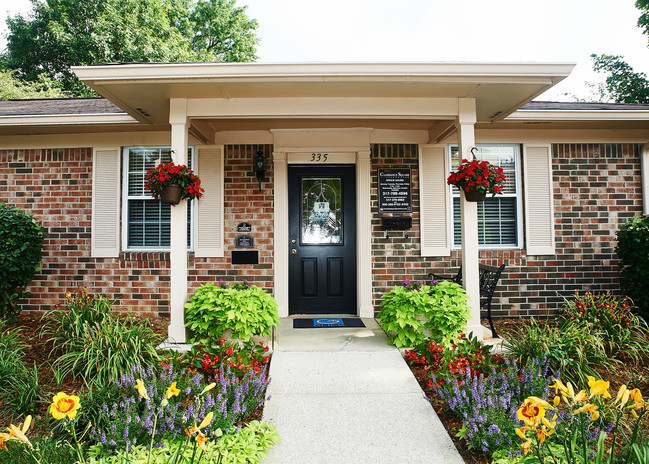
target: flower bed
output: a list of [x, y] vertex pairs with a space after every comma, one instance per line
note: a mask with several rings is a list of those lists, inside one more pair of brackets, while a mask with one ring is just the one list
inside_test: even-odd
[[[524, 320], [497, 322], [499, 329], [509, 340], [515, 352], [507, 357], [491, 356], [488, 348], [477, 342], [463, 337], [449, 347], [430, 339], [405, 354], [405, 358], [466, 462], [506, 464], [547, 462], [567, 463], [584, 462], [581, 457], [586, 449], [586, 463], [613, 456], [612, 464], [644, 463], [643, 453], [649, 456], [647, 444], [649, 426], [645, 413], [649, 407], [643, 398], [649, 394], [649, 361], [646, 349], [639, 348], [641, 344], [647, 345], [647, 331], [641, 322], [630, 313], [624, 302], [609, 295], [585, 295], [567, 300], [564, 313], [553, 322], [535, 323]], [[546, 343], [543, 337], [553, 333], [555, 327], [564, 335], [568, 322], [579, 337], [565, 336], [561, 345]], [[603, 350], [609, 362], [586, 369], [581, 363], [595, 358], [591, 351]], [[593, 305], [588, 317], [570, 321], [570, 313]], [[582, 357], [567, 360], [561, 357], [578, 349], [582, 350]], [[631, 324], [609, 324], [610, 320], [619, 321], [633, 320]], [[634, 335], [628, 340], [625, 330], [630, 330]], [[579, 381], [568, 383], [563, 376]], [[523, 352], [528, 348], [535, 356]]]
[[[0, 377], [0, 423], [9, 425], [5, 432], [0, 429], [0, 463], [20, 464], [29, 462], [84, 463], [94, 459], [96, 463], [150, 462], [169, 463], [192, 462], [260, 462], [265, 453], [278, 439], [274, 428], [259, 422], [267, 385], [268, 349], [263, 344], [220, 340], [214, 345], [207, 343], [184, 355], [157, 352], [153, 348], [166, 332], [167, 322], [158, 320], [153, 327], [150, 322], [114, 314], [109, 300], [80, 291], [66, 296], [65, 304], [43, 319], [20, 313], [18, 327], [12, 328], [0, 324], [0, 372], [12, 373]], [[107, 358], [88, 371], [76, 361], [103, 346], [111, 347], [100, 354]], [[141, 345], [141, 351], [132, 352], [132, 345]], [[120, 349], [128, 350], [131, 356], [122, 356]], [[137, 360], [146, 360], [142, 367], [136, 364]]]

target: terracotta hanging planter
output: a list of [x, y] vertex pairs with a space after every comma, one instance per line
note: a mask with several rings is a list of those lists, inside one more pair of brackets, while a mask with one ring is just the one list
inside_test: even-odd
[[180, 186], [171, 184], [173, 185], [165, 185], [161, 191], [160, 200], [163, 204], [176, 205], [180, 202], [182, 194], [182, 190]]
[[476, 190], [471, 190], [467, 191], [464, 191], [466, 201], [471, 202], [481, 202], [485, 201], [486, 197], [486, 192], [484, 192]]

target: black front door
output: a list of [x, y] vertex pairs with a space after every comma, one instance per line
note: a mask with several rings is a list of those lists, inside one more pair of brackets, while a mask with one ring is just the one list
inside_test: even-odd
[[289, 184], [289, 314], [356, 314], [356, 242], [355, 166], [288, 166]]

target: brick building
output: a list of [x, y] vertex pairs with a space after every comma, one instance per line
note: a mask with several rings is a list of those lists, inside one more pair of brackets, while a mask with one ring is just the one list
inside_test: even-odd
[[[183, 341], [183, 303], [199, 285], [207, 282], [248, 280], [275, 293], [282, 316], [301, 313], [374, 315], [382, 294], [405, 279], [426, 280], [429, 272], [449, 274], [463, 263], [468, 294], [477, 301], [477, 262], [507, 265], [494, 304], [496, 316], [536, 315], [555, 310], [563, 297], [582, 289], [619, 291], [614, 235], [621, 224], [649, 209], [649, 105], [629, 105], [530, 101], [568, 75], [572, 65], [552, 64], [212, 64], [128, 64], [76, 68], [77, 75], [104, 98], [0, 102], [0, 201], [29, 210], [48, 228], [42, 269], [31, 286], [26, 310], [46, 310], [61, 302], [65, 292], [81, 287], [103, 294], [134, 311], [171, 318], [170, 337]], [[201, 178], [206, 191], [202, 200], [170, 207], [150, 198], [144, 188], [143, 173], [161, 160], [189, 163]], [[509, 178], [505, 194], [478, 204], [467, 202], [444, 181], [458, 160], [473, 151], [478, 157], [501, 165]], [[252, 165], [256, 156], [263, 156], [265, 170], [260, 181]], [[476, 307], [469, 328], [479, 326], [479, 311]]]

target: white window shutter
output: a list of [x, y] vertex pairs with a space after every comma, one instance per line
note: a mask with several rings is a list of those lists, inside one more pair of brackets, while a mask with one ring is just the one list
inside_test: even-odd
[[110, 258], [119, 256], [119, 245], [120, 233], [119, 229], [120, 219], [120, 147], [102, 147], [93, 149], [92, 196], [91, 243], [91, 257], [105, 257]]
[[450, 256], [449, 210], [447, 179], [449, 172], [447, 164], [446, 145], [419, 145], [419, 154], [420, 229], [421, 241], [421, 256]]
[[196, 202], [196, 241], [194, 249], [196, 257], [224, 257], [224, 229], [223, 225], [224, 215], [223, 203], [224, 187], [224, 146], [197, 146], [197, 156], [196, 171], [201, 180], [201, 185], [205, 191], [201, 199]]
[[526, 228], [526, 236], [527, 254], [532, 256], [555, 255], [555, 241], [553, 195], [551, 148], [551, 144], [524, 144], [525, 196]]

